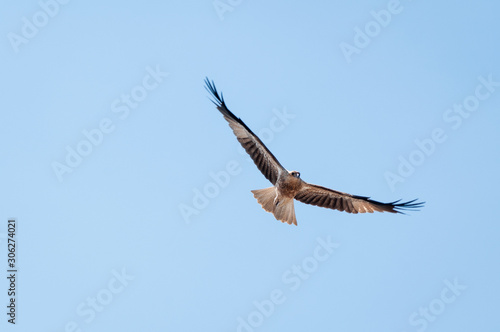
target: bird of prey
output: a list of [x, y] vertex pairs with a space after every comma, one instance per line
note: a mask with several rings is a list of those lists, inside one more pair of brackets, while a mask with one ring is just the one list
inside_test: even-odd
[[305, 182], [300, 177], [300, 172], [286, 170], [264, 144], [241, 119], [236, 117], [227, 107], [222, 94], [219, 95], [214, 83], [207, 78], [205, 80], [207, 92], [211, 93], [212, 101], [228, 123], [240, 143], [262, 173], [273, 185], [268, 188], [251, 191], [264, 210], [273, 214], [276, 219], [285, 223], [297, 225], [294, 207], [294, 199], [304, 203], [351, 213], [367, 213], [379, 212], [402, 213], [402, 210], [414, 210], [423, 206], [424, 202], [417, 202], [417, 199], [405, 202], [395, 201], [388, 203], [384, 203], [372, 200], [368, 197], [352, 195]]

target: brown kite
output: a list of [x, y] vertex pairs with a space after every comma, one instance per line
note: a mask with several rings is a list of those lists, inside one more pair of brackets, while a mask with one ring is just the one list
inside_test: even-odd
[[212, 101], [225, 118], [240, 143], [262, 173], [274, 186], [268, 188], [252, 191], [259, 204], [268, 212], [272, 213], [276, 219], [289, 224], [297, 225], [294, 208], [294, 199], [304, 203], [351, 213], [367, 213], [379, 212], [402, 213], [401, 210], [414, 210], [423, 206], [424, 202], [417, 202], [417, 199], [405, 202], [396, 201], [388, 203], [384, 203], [372, 200], [368, 197], [352, 195], [305, 182], [300, 177], [300, 172], [286, 170], [258, 137], [238, 118], [227, 108], [222, 95], [216, 89], [215, 84], [206, 78], [206, 90], [212, 94]]

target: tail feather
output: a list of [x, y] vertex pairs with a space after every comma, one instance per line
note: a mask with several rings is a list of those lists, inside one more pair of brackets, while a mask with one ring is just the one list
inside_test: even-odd
[[250, 191], [254, 194], [254, 196], [262, 207], [265, 211], [273, 213], [274, 211], [274, 201], [277, 195], [277, 192], [275, 187], [270, 187], [264, 189], [254, 190]]
[[295, 215], [293, 198], [285, 198], [283, 197], [279, 198], [277, 194], [276, 188], [274, 186], [268, 188], [256, 190], [251, 190], [257, 200], [264, 210], [273, 213], [276, 219], [286, 223], [291, 224], [297, 225], [297, 223]]
[[282, 221], [282, 222], [286, 222], [291, 225], [292, 224], [297, 225], [294, 208], [294, 203], [293, 198], [284, 198], [275, 206], [274, 215], [276, 219]]

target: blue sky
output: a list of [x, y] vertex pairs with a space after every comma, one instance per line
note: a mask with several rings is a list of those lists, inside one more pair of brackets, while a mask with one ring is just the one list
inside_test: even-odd
[[[498, 331], [500, 228], [496, 211], [499, 164], [500, 49], [497, 40], [499, 3], [492, 1], [454, 4], [407, 0], [342, 2], [243, 1], [90, 2], [43, 0], [6, 4], [0, 16], [3, 96], [0, 123], [2, 150], [0, 237], [2, 266], [7, 267], [7, 219], [16, 218], [17, 268], [16, 327], [7, 322], [8, 284], [2, 269], [2, 329], [24, 331], [314, 331]], [[305, 181], [382, 201], [418, 198], [426, 202], [425, 209], [405, 215], [373, 214], [354, 215], [295, 203], [298, 227], [282, 224], [259, 206], [249, 190], [271, 186], [241, 150], [229, 127], [210, 101], [203, 85], [205, 75], [214, 80], [231, 110], [259, 135], [287, 169], [300, 171]]]

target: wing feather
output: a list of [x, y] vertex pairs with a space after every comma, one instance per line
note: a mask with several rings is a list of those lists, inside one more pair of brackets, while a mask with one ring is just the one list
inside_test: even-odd
[[258, 168], [267, 179], [274, 185], [279, 177], [280, 172], [286, 171], [285, 169], [257, 136], [245, 125], [241, 119], [236, 117], [227, 107], [223, 98], [222, 93], [219, 95], [214, 83], [206, 78], [205, 81], [207, 91], [211, 93], [213, 102], [229, 124], [235, 135], [242, 146], [252, 159]]
[[401, 213], [405, 210], [416, 210], [422, 207], [425, 202], [419, 202], [415, 199], [410, 201], [400, 203], [400, 200], [388, 203], [384, 203], [372, 200], [368, 197], [353, 195], [329, 189], [324, 187], [303, 182], [301, 189], [297, 193], [294, 198], [304, 203], [351, 213], [372, 213], [375, 211], [380, 212]]

